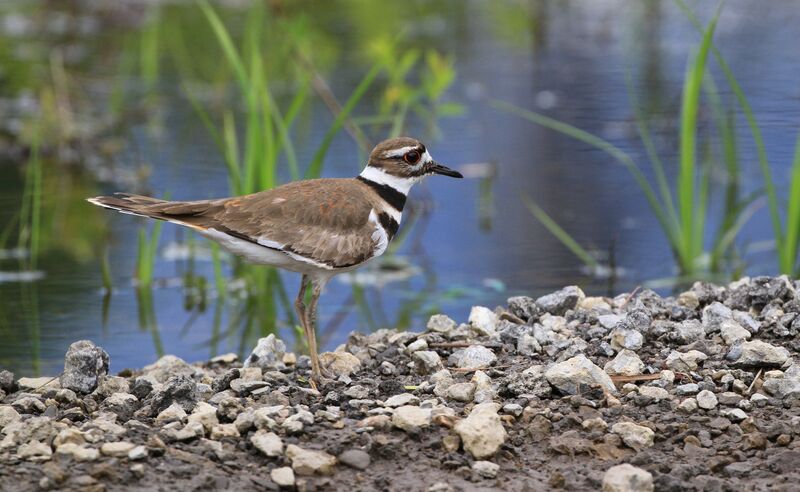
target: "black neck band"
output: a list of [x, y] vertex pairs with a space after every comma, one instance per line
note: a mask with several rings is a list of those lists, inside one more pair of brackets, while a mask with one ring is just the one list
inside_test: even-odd
[[380, 184], [358, 175], [357, 179], [368, 185], [388, 204], [399, 212], [402, 212], [407, 198], [405, 194], [386, 184]]

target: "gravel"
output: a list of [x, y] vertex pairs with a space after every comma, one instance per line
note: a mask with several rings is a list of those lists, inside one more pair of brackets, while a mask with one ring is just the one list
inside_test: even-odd
[[541, 297], [516, 296], [499, 308], [475, 307], [464, 324], [443, 315], [432, 316], [422, 333], [381, 330], [367, 335], [354, 333], [337, 352], [322, 354], [323, 364], [337, 379], [314, 390], [308, 386], [309, 360], [286, 351], [286, 344], [273, 336], [263, 338], [242, 362], [232, 353], [194, 364], [166, 355], [153, 364], [115, 376], [106, 374], [108, 361], [102, 348], [86, 341], [75, 343], [66, 357], [69, 377], [20, 378], [0, 369], [0, 476], [16, 490], [188, 489], [417, 490], [580, 490], [633, 491], [668, 490], [777, 490], [800, 480], [796, 464], [800, 458], [800, 361], [798, 284], [785, 278], [758, 277], [720, 286], [700, 282], [671, 298], [646, 289], [613, 297], [588, 297], [575, 286]]

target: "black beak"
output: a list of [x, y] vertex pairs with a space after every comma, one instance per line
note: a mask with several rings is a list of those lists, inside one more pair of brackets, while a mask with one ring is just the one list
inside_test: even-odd
[[430, 163], [429, 172], [436, 174], [458, 178], [463, 178], [463, 175], [457, 171], [453, 170], [434, 161]]

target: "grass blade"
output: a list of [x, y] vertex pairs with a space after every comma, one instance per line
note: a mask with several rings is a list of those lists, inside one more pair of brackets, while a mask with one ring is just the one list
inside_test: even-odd
[[523, 196], [522, 199], [524, 204], [535, 217], [552, 234], [587, 266], [595, 269], [600, 266], [597, 260], [586, 250], [581, 246], [542, 209], [527, 196]]

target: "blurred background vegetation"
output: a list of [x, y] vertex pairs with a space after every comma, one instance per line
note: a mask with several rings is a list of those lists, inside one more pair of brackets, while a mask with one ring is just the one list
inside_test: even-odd
[[[800, 148], [797, 144], [800, 54], [792, 46], [799, 13], [791, 1], [729, 0], [721, 10], [715, 1], [509, 0], [494, 2], [433, 1], [127, 0], [114, 2], [7, 0], [0, 11], [0, 367], [33, 374], [58, 372], [64, 350], [75, 339], [91, 338], [109, 351], [115, 369], [146, 364], [165, 352], [193, 360], [229, 351], [245, 352], [259, 336], [274, 332], [303, 349], [290, 301], [300, 280], [294, 275], [243, 263], [186, 230], [104, 212], [85, 203], [85, 197], [122, 190], [184, 200], [250, 193], [296, 179], [357, 175], [375, 141], [405, 133], [423, 139], [437, 159], [462, 171], [469, 179], [456, 183], [433, 180], [415, 190], [399, 236], [383, 259], [331, 283], [321, 309], [320, 337], [327, 350], [344, 341], [350, 331], [382, 328], [419, 329], [431, 313], [441, 311], [463, 320], [472, 304], [501, 304], [510, 294], [538, 295], [575, 282], [593, 294], [612, 294], [641, 285], [670, 293], [698, 280], [729, 281], [744, 275], [796, 273], [800, 229]], [[761, 14], [756, 21], [747, 14], [757, 5]]]

